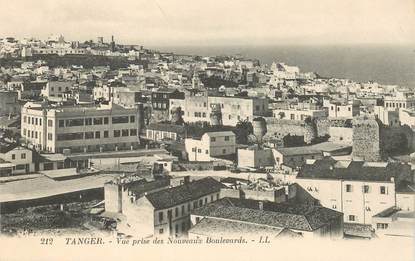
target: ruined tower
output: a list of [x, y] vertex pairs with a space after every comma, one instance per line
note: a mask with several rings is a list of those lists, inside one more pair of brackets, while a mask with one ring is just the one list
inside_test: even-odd
[[366, 116], [362, 116], [364, 117], [359, 117], [353, 120], [353, 147], [352, 154], [353, 160], [376, 161], [382, 161], [384, 154], [381, 144], [381, 124], [374, 118], [369, 118]]

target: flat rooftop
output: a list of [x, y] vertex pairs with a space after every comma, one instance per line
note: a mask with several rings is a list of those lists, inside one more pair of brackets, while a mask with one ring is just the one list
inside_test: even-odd
[[0, 184], [0, 203], [13, 201], [28, 200], [47, 197], [69, 193], [99, 188], [102, 188], [106, 182], [110, 181], [118, 175], [114, 174], [98, 174], [100, 175], [87, 176], [80, 178], [61, 181], [57, 181], [44, 176], [39, 177], [26, 180], [22, 180]]

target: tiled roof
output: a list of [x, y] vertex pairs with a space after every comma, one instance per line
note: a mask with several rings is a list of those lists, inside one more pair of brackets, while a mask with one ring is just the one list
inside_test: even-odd
[[[341, 213], [333, 210], [318, 206], [295, 204], [284, 204], [267, 201], [262, 201], [247, 199], [225, 198], [209, 204], [203, 207], [194, 210], [192, 214], [208, 217], [213, 217], [234, 220], [275, 227], [306, 231], [313, 231], [329, 223], [334, 219], [344, 215]], [[260, 210], [259, 205], [260, 201], [263, 205], [263, 210]]]
[[239, 236], [243, 234], [252, 236], [253, 235], [272, 235], [276, 236], [283, 235], [289, 235], [296, 236], [300, 235], [285, 228], [280, 228], [263, 225], [237, 221], [233, 220], [227, 220], [212, 218], [203, 218], [200, 222], [195, 225], [189, 232], [190, 233], [207, 236], [230, 235], [237, 235]]
[[395, 183], [399, 180], [404, 179], [410, 176], [410, 166], [406, 164], [402, 164], [398, 162], [388, 162], [386, 167], [374, 164], [367, 164], [363, 161], [351, 161], [347, 167], [337, 167], [337, 161], [330, 157], [326, 157], [320, 160], [316, 160], [313, 164], [305, 164], [298, 174], [296, 178], [315, 179], [325, 179], [348, 180], [373, 181], [379, 181], [390, 182], [392, 177], [395, 178]]
[[221, 183], [210, 177], [190, 182], [186, 184], [152, 193], [146, 195], [147, 198], [156, 209], [165, 209], [171, 207], [194, 200], [206, 195], [217, 192], [219, 192], [221, 188], [227, 187]]

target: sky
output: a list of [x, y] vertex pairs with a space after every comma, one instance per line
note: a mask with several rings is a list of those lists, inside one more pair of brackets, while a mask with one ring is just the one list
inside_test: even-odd
[[366, 44], [415, 44], [415, 0], [237, 0], [88, 0], [0, 0], [0, 38], [10, 36], [19, 38], [34, 37], [44, 39], [53, 34], [63, 34], [66, 40], [90, 40], [102, 35], [107, 42], [113, 34], [117, 42], [128, 44], [137, 44], [157, 46], [222, 45], [285, 45], [290, 44], [311, 45]]

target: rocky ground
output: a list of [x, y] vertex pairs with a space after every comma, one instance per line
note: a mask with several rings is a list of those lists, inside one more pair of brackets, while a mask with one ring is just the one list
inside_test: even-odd
[[94, 200], [95, 201], [84, 202], [80, 202], [64, 204], [64, 210], [62, 211], [59, 204], [33, 207], [20, 209], [14, 213], [6, 214], [2, 214], [0, 218], [1, 234], [13, 236], [18, 235], [41, 235], [50, 234], [54, 235], [75, 234], [88, 234], [107, 233], [92, 214], [90, 214], [91, 208], [100, 201]]

